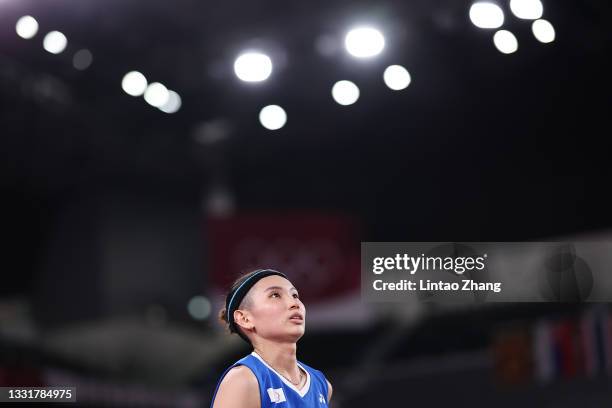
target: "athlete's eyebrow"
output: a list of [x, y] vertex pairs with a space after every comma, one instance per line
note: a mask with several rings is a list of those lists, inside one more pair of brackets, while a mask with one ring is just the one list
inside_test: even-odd
[[[273, 290], [281, 290], [285, 289], [279, 286], [271, 286], [273, 287], [267, 287], [269, 288], [265, 289], [265, 292]], [[297, 291], [298, 290], [294, 287], [290, 287], [292, 288], [289, 288], [289, 291], [293, 290]]]

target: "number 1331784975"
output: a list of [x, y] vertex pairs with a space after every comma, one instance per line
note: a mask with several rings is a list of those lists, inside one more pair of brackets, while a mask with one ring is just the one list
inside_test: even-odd
[[72, 400], [74, 395], [71, 388], [26, 388], [6, 388], [7, 395], [4, 396], [11, 400]]

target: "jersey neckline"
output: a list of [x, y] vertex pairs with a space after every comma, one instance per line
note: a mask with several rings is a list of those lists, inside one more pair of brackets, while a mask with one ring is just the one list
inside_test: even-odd
[[298, 366], [306, 373], [306, 382], [304, 386], [303, 386], [301, 390], [299, 389], [273, 368], [265, 362], [261, 356], [254, 351], [250, 354], [255, 357], [261, 362], [270, 370], [277, 375], [282, 382], [294, 391], [301, 397], [304, 397], [309, 390], [311, 381], [310, 374], [299, 362], [297, 362]]

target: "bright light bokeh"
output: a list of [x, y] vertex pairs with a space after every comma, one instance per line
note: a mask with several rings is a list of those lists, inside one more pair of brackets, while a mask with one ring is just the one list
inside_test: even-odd
[[345, 80], [336, 82], [332, 89], [332, 95], [334, 100], [339, 104], [345, 106], [353, 104], [359, 99], [360, 92], [359, 89], [353, 82]]
[[536, 20], [542, 17], [543, 13], [543, 5], [540, 0], [510, 0], [510, 8], [512, 12], [517, 18], [529, 20]]
[[144, 98], [146, 102], [155, 107], [159, 108], [167, 103], [169, 99], [170, 95], [168, 89], [162, 84], [158, 82], [155, 82], [148, 85], [144, 93]]
[[384, 82], [390, 89], [395, 90], [402, 90], [408, 87], [411, 81], [411, 76], [407, 70], [403, 66], [397, 65], [391, 65], [385, 69], [383, 76]]
[[271, 75], [273, 67], [271, 59], [265, 54], [257, 52], [248, 52], [240, 55], [235, 61], [234, 70], [237, 77], [243, 81], [250, 82], [260, 82], [266, 80]]
[[37, 20], [31, 16], [27, 15], [22, 17], [17, 21], [16, 26], [16, 31], [18, 35], [22, 38], [26, 39], [30, 39], [34, 37], [38, 31], [39, 26]]
[[549, 43], [554, 41], [556, 36], [555, 30], [553, 26], [549, 21], [542, 19], [532, 22], [532, 31], [537, 40], [543, 43]]
[[143, 95], [147, 88], [148, 84], [146, 79], [144, 75], [137, 71], [131, 71], [124, 76], [122, 80], [122, 89], [128, 94], [135, 97]]
[[164, 112], [169, 114], [177, 112], [180, 108], [182, 104], [182, 101], [179, 95], [174, 90], [169, 90], [169, 96], [167, 102], [162, 106], [158, 108]]
[[281, 128], [286, 124], [287, 120], [287, 115], [283, 108], [277, 105], [268, 105], [261, 110], [259, 116], [260, 123], [267, 129], [272, 130], [277, 130]]
[[44, 37], [43, 44], [44, 49], [50, 53], [54, 54], [58, 54], [65, 50], [67, 44], [67, 40], [66, 36], [62, 33], [58, 31], [51, 31]]
[[361, 27], [350, 30], [345, 37], [345, 46], [348, 52], [352, 55], [359, 58], [366, 58], [373, 57], [381, 53], [385, 46], [385, 39], [381, 32], [376, 29], [368, 27]]
[[497, 49], [501, 52], [505, 54], [510, 54], [516, 52], [518, 48], [518, 41], [516, 37], [510, 31], [504, 30], [500, 30], [495, 33], [494, 38], [494, 43]]
[[488, 2], [476, 2], [470, 7], [469, 14], [470, 19], [475, 26], [485, 29], [493, 29], [501, 27], [504, 22], [504, 14], [502, 9], [496, 4]]

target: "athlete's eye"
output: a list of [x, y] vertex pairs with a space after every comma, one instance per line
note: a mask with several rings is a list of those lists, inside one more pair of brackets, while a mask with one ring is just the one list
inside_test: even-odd
[[299, 294], [298, 293], [294, 293], [293, 296], [295, 298], [299, 298]]
[[280, 294], [277, 292], [272, 292], [270, 295], [270, 297], [280, 297]]

